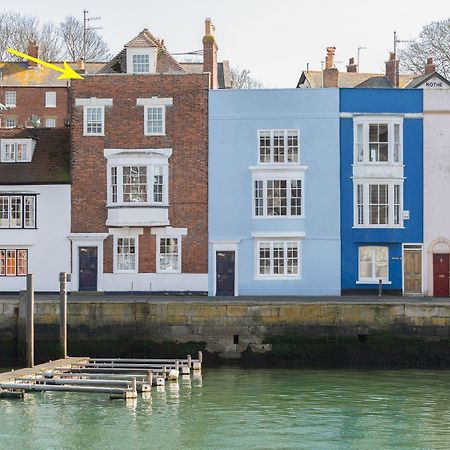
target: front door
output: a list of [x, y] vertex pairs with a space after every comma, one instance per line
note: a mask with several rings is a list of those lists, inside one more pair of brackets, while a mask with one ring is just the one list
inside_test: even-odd
[[97, 269], [98, 265], [97, 258], [97, 247], [79, 247], [79, 291], [97, 291]]
[[433, 273], [434, 295], [436, 297], [449, 297], [449, 254], [433, 254]]
[[404, 251], [404, 294], [422, 294], [422, 251], [420, 246], [415, 246], [411, 245], [409, 249], [406, 245]]
[[216, 295], [221, 296], [234, 296], [235, 278], [235, 251], [216, 251]]

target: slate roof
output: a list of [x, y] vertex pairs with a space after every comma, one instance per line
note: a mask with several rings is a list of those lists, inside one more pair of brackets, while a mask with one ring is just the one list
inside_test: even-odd
[[163, 43], [153, 36], [148, 29], [144, 29], [135, 37], [126, 44], [124, 49], [117, 54], [112, 60], [105, 64], [103, 68], [97, 73], [126, 73], [126, 49], [130, 47], [149, 48], [157, 48], [157, 52], [156, 73], [185, 73], [185, 71], [181, 65], [170, 55]]
[[432, 78], [437, 78], [441, 80], [443, 82], [450, 86], [450, 81], [445, 78], [437, 72], [435, 70], [434, 72], [427, 74], [423, 74], [416, 77], [411, 80], [405, 87], [408, 88], [414, 88], [418, 87]]
[[[348, 72], [339, 72], [338, 83], [338, 87], [343, 88], [368, 87], [388, 88], [392, 87], [392, 85], [383, 73], [370, 73]], [[311, 88], [322, 88], [322, 71], [303, 71], [299, 81], [297, 87], [301, 87], [305, 82], [309, 84]], [[400, 74], [399, 79], [399, 87], [404, 88], [411, 80], [416, 75], [404, 75]]]
[[4, 163], [0, 162], [0, 185], [15, 184], [21, 185], [36, 184], [70, 184], [70, 141], [69, 136], [70, 130], [67, 128], [43, 128], [39, 129], [23, 128], [8, 129], [0, 128], [0, 140], [7, 139], [22, 139], [31, 138], [36, 140], [36, 144], [33, 155], [32, 161], [28, 163]]
[[[217, 63], [218, 80], [219, 89], [227, 89], [231, 88], [231, 76], [229, 64], [229, 60], [225, 60]], [[186, 72], [191, 73], [199, 74], [203, 73], [203, 62], [180, 62], [180, 64]]]
[[[57, 80], [61, 73], [55, 70], [40, 66], [31, 68], [28, 67], [27, 62], [0, 62], [0, 86], [9, 87], [67, 87], [67, 79]], [[85, 71], [89, 74], [96, 74], [105, 64], [105, 62], [89, 62], [85, 64]], [[67, 62], [74, 70], [79, 70], [79, 63]], [[63, 67], [64, 62], [52, 62], [55, 66]]]

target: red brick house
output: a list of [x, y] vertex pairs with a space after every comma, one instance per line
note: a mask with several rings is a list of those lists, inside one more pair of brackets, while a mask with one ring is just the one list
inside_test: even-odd
[[[67, 126], [70, 117], [69, 102], [69, 80], [58, 80], [60, 72], [44, 67], [28, 60], [29, 61], [4, 62], [0, 61], [0, 127], [5, 128], [25, 127], [56, 128]], [[104, 66], [104, 63], [89, 63], [81, 65], [77, 63], [69, 63], [73, 68], [81, 73], [95, 73]], [[30, 42], [27, 52], [30, 56], [39, 57], [39, 47], [35, 42]], [[59, 67], [63, 67], [63, 62], [51, 62]]]
[[204, 71], [189, 71], [171, 56], [162, 41], [157, 39], [146, 29], [125, 45], [123, 50], [96, 75], [87, 75], [84, 80], [72, 81], [72, 229], [72, 290], [163, 292], [207, 292], [208, 214], [208, 92], [211, 87], [220, 86], [218, 79], [217, 47], [211, 22], [207, 18], [204, 42]]

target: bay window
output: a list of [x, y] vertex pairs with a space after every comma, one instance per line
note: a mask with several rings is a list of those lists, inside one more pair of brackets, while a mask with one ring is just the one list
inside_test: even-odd
[[360, 179], [355, 181], [354, 198], [354, 227], [399, 227], [403, 225], [402, 184], [397, 181], [388, 181], [373, 182]]
[[0, 228], [36, 228], [36, 195], [13, 194], [1, 195], [0, 193]]
[[388, 282], [388, 270], [389, 252], [388, 247], [382, 246], [361, 246], [359, 249], [359, 283], [378, 283], [380, 279], [384, 282]]
[[300, 277], [300, 245], [299, 241], [291, 240], [283, 240], [258, 240], [255, 242], [256, 248], [256, 278], [274, 277], [281, 278]]
[[254, 214], [256, 217], [267, 216], [302, 216], [302, 179], [263, 179], [261, 180], [254, 180]]
[[110, 167], [109, 180], [110, 180], [109, 199], [110, 204], [125, 204], [129, 205], [138, 204], [168, 204], [168, 165], [150, 164], [152, 165], [120, 165]]
[[28, 251], [25, 249], [0, 249], [0, 276], [26, 276], [28, 273]]

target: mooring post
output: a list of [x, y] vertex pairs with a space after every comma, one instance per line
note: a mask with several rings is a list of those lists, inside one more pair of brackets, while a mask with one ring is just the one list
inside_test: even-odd
[[179, 360], [176, 360], [175, 363], [175, 370], [179, 371]]
[[192, 360], [191, 355], [187, 355], [187, 365], [190, 370], [192, 367]]
[[27, 294], [25, 290], [19, 292], [19, 296], [18, 324], [17, 347], [17, 354], [20, 360], [20, 364], [26, 364], [27, 352], [27, 319]]
[[382, 297], [382, 279], [379, 279], [378, 290], [378, 297]]
[[149, 370], [147, 374], [147, 382], [151, 388], [153, 381], [153, 374], [151, 370]]
[[67, 273], [61, 272], [59, 276], [60, 288], [60, 358], [67, 358]]
[[27, 357], [27, 367], [34, 367], [34, 274], [27, 274], [27, 291], [26, 296], [27, 300], [26, 317], [26, 345], [27, 349], [26, 353]]
[[202, 351], [198, 351], [198, 359], [200, 363], [201, 365], [202, 363], [202, 359], [203, 359], [202, 355]]

